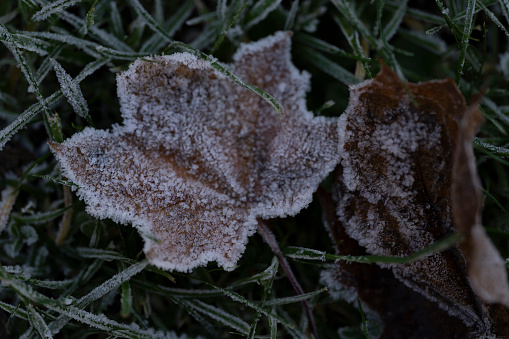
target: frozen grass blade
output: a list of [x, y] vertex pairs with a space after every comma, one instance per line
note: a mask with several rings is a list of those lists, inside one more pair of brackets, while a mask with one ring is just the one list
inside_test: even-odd
[[[142, 271], [149, 263], [145, 260], [132, 265], [123, 271], [117, 274], [94, 289], [86, 295], [73, 302], [73, 307], [77, 310], [84, 308], [94, 301], [102, 297], [111, 291], [118, 288], [123, 283], [131, 279], [135, 275]], [[71, 318], [75, 319], [77, 315], [68, 314], [70, 313], [58, 312], [62, 314], [54, 321], [48, 325], [54, 333], [58, 332], [69, 320]], [[97, 260], [91, 265], [88, 270], [82, 272], [82, 274], [78, 278], [83, 281], [88, 281], [91, 275], [95, 273], [100, 267], [101, 261]], [[48, 308], [47, 304], [44, 305]], [[60, 310], [56, 309], [54, 310], [58, 311]], [[78, 282], [77, 278], [76, 282]]]
[[144, 8], [139, 2], [138, 0], [129, 0], [130, 3], [133, 8], [140, 17], [143, 18], [146, 23], [153, 31], [157, 33], [168, 43], [174, 42], [173, 41], [173, 40], [159, 24]]
[[98, 1], [99, 0], [95, 0], [88, 12], [86, 18], [86, 23], [83, 30], [83, 35], [86, 35], [90, 27], [91, 27], [94, 25], [95, 13], [95, 7]]
[[[40, 102], [31, 106], [25, 111], [17, 117], [15, 121], [2, 130], [0, 132], [0, 151], [6, 143], [11, 139], [14, 134], [29, 123], [45, 106]], [[107, 63], [111, 59], [104, 57], [91, 63], [86, 66], [75, 79], [76, 83], [80, 83], [82, 81], [88, 76]], [[63, 95], [62, 91], [60, 90], [46, 98], [46, 107], [58, 101]]]
[[50, 339], [54, 337], [53, 336], [51, 332], [43, 318], [35, 309], [32, 304], [28, 304], [27, 307], [28, 318], [31, 325], [37, 332], [40, 336], [42, 338]]
[[[373, 30], [374, 31], [373, 35], [376, 36], [378, 36], [382, 29], [382, 25], [381, 27], [383, 9], [385, 5], [385, 0], [376, 0], [377, 12], [376, 19], [376, 23]], [[398, 6], [396, 9], [397, 12], [398, 8]]]
[[[335, 21], [345, 36], [355, 55], [359, 57], [363, 57], [364, 50], [359, 40], [359, 32], [353, 29], [352, 28], [348, 18], [344, 17], [334, 16]], [[355, 77], [360, 80], [361, 80], [366, 76], [371, 79], [370, 67], [369, 63], [363, 62], [358, 62], [356, 65]]]
[[[107, 32], [94, 26], [93, 26], [88, 29], [87, 35], [99, 41], [104, 45], [111, 47], [109, 48], [120, 50], [126, 52], [133, 52], [133, 49], [128, 45], [122, 41], [116, 38], [114, 35]], [[73, 26], [76, 30], [80, 31], [86, 24], [85, 20], [65, 11], [61, 11], [56, 14], [64, 21]]]
[[458, 85], [463, 73], [463, 69], [465, 61], [467, 49], [469, 44], [469, 38], [472, 31], [473, 21], [475, 10], [476, 4], [476, 0], [468, 0], [467, 9], [467, 14], [465, 18], [464, 27], [464, 34], [462, 37], [460, 47], [460, 54], [459, 58], [455, 81]]
[[143, 260], [132, 265], [112, 277], [94, 289], [86, 295], [82, 297], [73, 304], [77, 307], [82, 308], [87, 306], [94, 301], [102, 297], [111, 291], [120, 287], [121, 284], [129, 280], [134, 276], [144, 270], [148, 264], [148, 260]]
[[34, 37], [47, 39], [64, 45], [75, 46], [89, 55], [95, 58], [99, 58], [100, 54], [96, 52], [96, 48], [99, 46], [97, 43], [89, 41], [84, 39], [78, 38], [70, 34], [64, 30], [58, 29], [58, 32], [54, 33], [50, 32], [23, 32], [17, 33], [18, 36], [23, 37]]
[[[278, 261], [277, 257], [274, 257], [272, 261], [271, 267], [274, 266], [276, 268], [270, 271], [272, 274], [268, 276], [264, 279], [260, 280], [260, 284], [264, 287], [264, 292], [262, 297], [260, 301], [260, 306], [266, 306], [266, 301], [272, 289], [274, 280], [277, 273]], [[261, 313], [257, 312], [257, 313], [249, 329], [248, 337], [246, 338], [251, 339], [255, 337], [256, 329], [258, 323], [261, 317]]]
[[233, 300], [253, 309], [268, 317], [272, 317], [276, 321], [282, 324], [287, 327], [291, 328], [294, 326], [288, 322], [284, 319], [277, 315], [272, 313], [261, 307], [256, 303], [245, 298], [239, 294], [229, 289], [224, 288], [220, 287], [201, 279], [194, 277], [192, 278], [201, 282], [216, 289], [226, 296]]
[[[437, 5], [439, 8], [445, 20], [447, 25], [451, 30], [452, 31], [458, 45], [459, 45], [460, 41], [460, 36], [462, 35], [458, 32], [459, 30], [449, 15], [449, 9], [444, 7], [443, 3], [439, 0], [436, 0]], [[433, 34], [436, 32], [431, 30], [426, 33], [428, 34]]]
[[[68, 181], [52, 177], [45, 175], [33, 175], [33, 177], [36, 177], [41, 178], [46, 180], [51, 181], [58, 184], [67, 186], [72, 187], [77, 187], [78, 185], [70, 181]], [[48, 156], [52, 154], [51, 153], [47, 153]]]
[[270, 266], [262, 272], [247, 278], [239, 280], [229, 287], [232, 288], [238, 287], [251, 283], [255, 283], [262, 284], [263, 281], [268, 281], [272, 279], [277, 274], [278, 268], [279, 266], [278, 261], [273, 259], [273, 260]]
[[11, 316], [14, 316], [24, 320], [28, 320], [28, 313], [24, 310], [18, 306], [14, 306], [0, 300], [0, 309], [2, 309], [7, 312], [11, 314]]
[[383, 35], [383, 39], [387, 40], [385, 41], [390, 41], [400, 26], [404, 16], [406, 12], [407, 4], [407, 0], [403, 0], [395, 11], [393, 15], [387, 24], [380, 33]]
[[[42, 56], [46, 55], [55, 47], [41, 39], [39, 39], [33, 36], [28, 36], [23, 34], [22, 32], [12, 34], [12, 38], [11, 42], [13, 42], [18, 48], [33, 52], [38, 54]], [[9, 41], [6, 35], [0, 35], [0, 41]]]
[[[50, 289], [64, 289], [68, 287], [72, 284], [73, 281], [71, 280], [52, 281], [35, 279], [31, 278], [27, 278], [20, 275], [16, 276], [14, 278], [24, 281], [28, 282], [33, 285], [38, 287]], [[4, 267], [8, 273], [17, 274], [20, 273], [15, 271], [17, 270], [10, 270], [11, 267], [5, 266]]]
[[241, 7], [231, 19], [228, 23], [224, 28], [220, 35], [215, 42], [210, 52], [210, 56], [211, 54], [212, 56], [217, 49], [222, 43], [227, 33], [233, 25], [235, 23], [242, 12], [247, 5], [247, 1]]
[[[193, 10], [194, 4], [194, 0], [186, 0], [171, 17], [167, 21], [163, 26], [165, 31], [168, 36], [172, 37], [178, 29], [180, 29]], [[155, 53], [159, 53], [167, 44], [165, 39], [161, 39], [158, 34], [154, 34], [154, 35], [145, 41], [140, 50], [140, 52]]]
[[502, 12], [508, 22], [509, 22], [509, 0], [499, 0], [499, 3], [502, 9]]
[[281, 2], [281, 0], [261, 0], [255, 2], [253, 6], [246, 16], [244, 25], [246, 29], [247, 29], [257, 24], [263, 20], [268, 16], [270, 12], [274, 11], [279, 5]]
[[192, 308], [201, 313], [219, 322], [224, 325], [228, 326], [233, 329], [241, 333], [246, 334], [249, 332], [249, 324], [239, 318], [238, 317], [223, 310], [198, 300], [191, 300], [187, 302]]
[[263, 306], [278, 306], [286, 304], [294, 303], [303, 301], [304, 300], [308, 300], [317, 296], [327, 291], [327, 287], [325, 287], [320, 289], [313, 292], [303, 294], [289, 297], [273, 299], [265, 302]]
[[68, 7], [72, 6], [79, 2], [81, 2], [81, 0], [58, 0], [56, 1], [50, 2], [50, 3], [42, 7], [41, 10], [34, 14], [34, 15], [31, 20], [37, 21], [41, 21], [46, 19], [50, 16], [54, 14], [64, 10]]
[[210, 322], [197, 311], [193, 307], [188, 300], [182, 300], [179, 298], [169, 297], [174, 303], [180, 307], [196, 320], [199, 324], [205, 328], [207, 333], [213, 338], [220, 338], [221, 336]]
[[314, 260], [322, 261], [331, 260], [340, 260], [352, 262], [366, 263], [403, 264], [412, 262], [428, 256], [432, 254], [449, 248], [457, 244], [461, 241], [461, 234], [455, 233], [435, 243], [405, 257], [382, 256], [376, 255], [353, 256], [345, 255], [334, 255], [321, 251], [311, 249], [296, 247], [287, 247], [282, 251], [287, 257], [295, 259]]
[[[34, 90], [36, 94], [38, 100], [41, 104], [46, 117], [51, 114], [46, 98], [44, 98], [42, 94], [38, 84], [35, 78], [32, 70], [27, 60], [21, 51], [16, 45], [15, 39], [5, 26], [0, 22], [0, 35], [4, 35], [5, 39], [4, 43], [8, 49], [12, 52], [28, 83]], [[46, 125], [47, 132], [51, 133], [48, 126]], [[0, 144], [0, 151], [2, 148], [4, 144]], [[53, 136], [50, 134], [50, 136], [53, 140]], [[2, 138], [0, 134], [0, 142]]]
[[121, 39], [125, 36], [125, 33], [123, 27], [122, 21], [117, 5], [116, 1], [111, 1], [110, 4], [110, 21], [112, 25], [113, 34], [118, 38]]
[[98, 249], [83, 247], [79, 247], [76, 249], [80, 257], [91, 259], [98, 259], [106, 261], [112, 261], [114, 260], [127, 263], [133, 263], [133, 260], [125, 257], [119, 253], [114, 251], [108, 250]]
[[[335, 5], [339, 12], [354, 28], [356, 30], [365, 38], [369, 41], [372, 46], [376, 46], [376, 40], [367, 29], [364, 24], [359, 18], [353, 9], [350, 3], [343, 0], [330, 0]], [[352, 43], [349, 41], [350, 45]]]
[[79, 86], [70, 76], [56, 60], [50, 58], [50, 62], [57, 76], [62, 91], [64, 95], [73, 108], [76, 113], [83, 118], [92, 126], [94, 125], [88, 112], [88, 106]]
[[482, 1], [478, 0], [476, 2], [476, 3], [488, 16], [508, 37], [509, 35], [509, 33], [502, 23], [499, 20], [493, 12], [489, 10], [485, 4]]
[[22, 224], [36, 224], [34, 225], [45, 223], [49, 221], [53, 220], [64, 214], [67, 210], [71, 208], [71, 206], [66, 206], [55, 210], [53, 210], [46, 212], [42, 212], [27, 216], [13, 215], [13, 219]]
[[473, 141], [474, 148], [478, 149], [482, 149], [488, 151], [494, 155], [502, 157], [509, 157], [509, 148], [502, 147], [493, 145], [483, 140], [478, 138], [474, 138], [474, 143]]
[[62, 129], [60, 115], [59, 117], [58, 113], [55, 112], [49, 116], [48, 119], [48, 123], [54, 137], [55, 142], [59, 143], [63, 142], [64, 138]]
[[132, 61], [138, 58], [142, 58], [148, 56], [148, 53], [125, 52], [124, 51], [116, 50], [107, 47], [101, 46], [97, 46], [96, 49], [99, 53], [112, 59], [121, 60], [125, 60]]
[[299, 6], [299, 0], [294, 0], [292, 3], [285, 22], [284, 30], [291, 30], [294, 26]]

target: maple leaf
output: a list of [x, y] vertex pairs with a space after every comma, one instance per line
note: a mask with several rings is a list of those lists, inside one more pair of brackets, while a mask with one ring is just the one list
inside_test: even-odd
[[[337, 248], [341, 254], [366, 254], [407, 256], [455, 232], [456, 227], [467, 240], [461, 246], [431, 255], [421, 260], [403, 265], [379, 265], [384, 268], [389, 268], [398, 280], [464, 323], [464, 327], [459, 329], [456, 321], [445, 322], [451, 333], [469, 333], [475, 336], [490, 331], [491, 318], [500, 317], [500, 309], [486, 307], [478, 295], [488, 302], [508, 303], [509, 290], [503, 261], [480, 226], [480, 198], [472, 147], [475, 127], [480, 115], [476, 104], [467, 109], [464, 99], [452, 79], [404, 85], [394, 72], [385, 66], [377, 77], [350, 88], [350, 100], [347, 110], [339, 119], [339, 139], [341, 159], [336, 182], [337, 223], [330, 223], [331, 235], [336, 242], [343, 241]], [[392, 312], [382, 300], [387, 300], [387, 296], [364, 289], [366, 277], [378, 277], [376, 281], [385, 281], [400, 299], [419, 300], [418, 296], [395, 286], [402, 285], [385, 273], [374, 273], [376, 269], [340, 264], [333, 278], [366, 298], [364, 300], [387, 319], [386, 312]], [[416, 319], [410, 319], [410, 314], [423, 320], [415, 311], [417, 304], [411, 304], [404, 320], [415, 324]], [[429, 303], [420, 300], [420, 309], [430, 309]], [[378, 294], [377, 301], [369, 300]], [[472, 274], [468, 277], [467, 268]]]
[[137, 60], [117, 78], [123, 125], [116, 125], [109, 131], [86, 128], [61, 144], [50, 143], [67, 177], [79, 186], [76, 194], [87, 203], [87, 212], [98, 218], [109, 218], [122, 223], [133, 223], [145, 240], [144, 251], [151, 262], [162, 269], [187, 271], [213, 260], [228, 270], [232, 270], [245, 248], [248, 236], [257, 230], [256, 218], [271, 218], [296, 214], [310, 202], [318, 184], [337, 165], [337, 120], [314, 116], [306, 109], [305, 96], [309, 81], [308, 74], [299, 72], [290, 61], [290, 33], [279, 32], [255, 43], [242, 45], [234, 56], [233, 71], [245, 81], [269, 93], [284, 106], [282, 121], [271, 106], [262, 98], [227, 78], [212, 67], [210, 62], [186, 53]]

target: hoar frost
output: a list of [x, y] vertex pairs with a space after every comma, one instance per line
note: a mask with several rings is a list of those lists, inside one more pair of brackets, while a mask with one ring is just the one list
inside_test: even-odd
[[50, 143], [67, 178], [78, 185], [77, 195], [87, 203], [87, 212], [99, 218], [109, 218], [122, 223], [131, 223], [138, 228], [145, 241], [145, 252], [151, 263], [168, 270], [188, 271], [213, 260], [227, 270], [233, 269], [245, 248], [248, 236], [256, 231], [258, 218], [280, 217], [295, 214], [308, 205], [318, 184], [335, 166], [338, 160], [337, 124], [335, 120], [314, 116], [306, 109], [305, 96], [310, 76], [298, 71], [290, 61], [290, 33], [281, 32], [257, 42], [241, 46], [234, 57], [233, 72], [245, 81], [267, 91], [284, 106], [282, 119], [264, 99], [230, 80], [212, 68], [209, 62], [187, 53], [180, 53], [134, 61], [128, 70], [118, 75], [118, 92], [124, 124], [107, 131], [87, 128], [61, 144]]

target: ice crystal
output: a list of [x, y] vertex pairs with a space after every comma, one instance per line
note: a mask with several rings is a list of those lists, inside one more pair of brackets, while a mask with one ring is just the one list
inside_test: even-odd
[[212, 261], [229, 270], [233, 269], [245, 248], [248, 236], [256, 232], [256, 218], [280, 217], [295, 214], [308, 205], [318, 184], [335, 167], [337, 160], [337, 121], [314, 116], [306, 109], [305, 93], [308, 88], [309, 76], [298, 71], [290, 61], [290, 33], [280, 32], [260, 41], [241, 46], [234, 57], [233, 71], [245, 81], [267, 91], [285, 107], [281, 119], [265, 100], [233, 82], [214, 69], [209, 62], [187, 53], [181, 53], [138, 60], [116, 78], [124, 125], [114, 125], [110, 131], [87, 128], [61, 144], [51, 143], [51, 147], [60, 161], [65, 175], [79, 186], [77, 193], [87, 204], [87, 212], [99, 218], [111, 218], [117, 222], [130, 223], [137, 227], [145, 241], [145, 252], [150, 261], [163, 269], [185, 271]]

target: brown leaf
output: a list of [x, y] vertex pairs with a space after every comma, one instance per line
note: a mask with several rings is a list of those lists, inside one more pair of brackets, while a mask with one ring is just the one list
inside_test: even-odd
[[[458, 223], [458, 206], [467, 201], [476, 200], [460, 208], [470, 209], [478, 218], [469, 219], [470, 224], [479, 218], [478, 188], [471, 142], [474, 134], [471, 120], [464, 120], [472, 109], [467, 109], [464, 99], [452, 80], [433, 81], [416, 84], [403, 84], [391, 70], [385, 66], [377, 77], [351, 88], [349, 105], [339, 122], [341, 160], [337, 178], [337, 217], [346, 235], [356, 241], [368, 254], [406, 256], [428, 246], [454, 232], [456, 223], [459, 230], [464, 232]], [[379, 265], [384, 268], [390, 268], [395, 277], [409, 287], [437, 305], [451, 316], [461, 319], [471, 334], [489, 332], [490, 322], [486, 308], [471, 287], [466, 271], [465, 259], [496, 261], [500, 270], [500, 256], [485, 236], [481, 243], [466, 245], [473, 251], [481, 251], [485, 257], [464, 255], [457, 247], [434, 254], [416, 262], [403, 265]], [[504, 294], [508, 292], [504, 268], [496, 277]], [[360, 270], [355, 269], [347, 275], [357, 284]], [[470, 154], [468, 161], [457, 159], [461, 152]], [[331, 230], [333, 236], [342, 233], [337, 230]], [[342, 281], [345, 274], [340, 272], [338, 279]], [[460, 187], [471, 191], [460, 193]], [[468, 166], [468, 172], [460, 174]], [[337, 249], [342, 252], [342, 243]]]
[[87, 128], [60, 145], [51, 142], [51, 147], [60, 161], [65, 175], [79, 186], [77, 193], [87, 204], [87, 212], [99, 218], [110, 218], [121, 223], [134, 223], [145, 240], [145, 253], [152, 263], [164, 269], [187, 271], [213, 260], [229, 271], [233, 269], [245, 248], [248, 236], [256, 232], [256, 217], [269, 218], [296, 214], [311, 201], [313, 191], [337, 163], [337, 121], [314, 116], [306, 109], [305, 96], [309, 81], [308, 75], [295, 69], [290, 60], [290, 33], [280, 32], [259, 42], [243, 45], [234, 57], [235, 65], [233, 71], [245, 81], [263, 89], [281, 102], [285, 110], [281, 121], [271, 106], [263, 99], [230, 80], [213, 68], [209, 62], [186, 53], [138, 60], [118, 77], [118, 91], [124, 124], [105, 131]]

